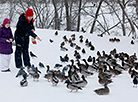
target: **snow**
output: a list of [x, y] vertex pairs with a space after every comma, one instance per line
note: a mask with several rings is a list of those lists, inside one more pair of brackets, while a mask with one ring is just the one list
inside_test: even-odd
[[[127, 71], [124, 71], [122, 75], [112, 78], [113, 82], [113, 83], [107, 86], [111, 89], [109, 95], [101, 96], [99, 96], [93, 92], [93, 90], [99, 88], [104, 87], [98, 83], [97, 80], [97, 74], [95, 71], [94, 75], [87, 78], [88, 84], [83, 90], [79, 90], [78, 92], [74, 92], [74, 91], [71, 93], [64, 83], [59, 82], [57, 86], [52, 86], [52, 84], [45, 79], [43, 77], [46, 72], [46, 68], [38, 68], [40, 69], [42, 73], [38, 82], [33, 81], [33, 80], [30, 76], [28, 79], [28, 83], [29, 83], [27, 87], [21, 87], [19, 83], [22, 79], [22, 77], [18, 77], [18, 78], [15, 77], [17, 73], [18, 69], [16, 69], [14, 59], [14, 54], [13, 52], [10, 65], [11, 71], [10, 73], [0, 73], [0, 82], [1, 80], [0, 88], [1, 92], [0, 93], [1, 99], [0, 97], [1, 102], [55, 102], [117, 102], [115, 101], [122, 102], [132, 102], [136, 100], [137, 100], [138, 90], [137, 92], [138, 89], [133, 87], [132, 79], [131, 78]], [[108, 53], [115, 48], [116, 48], [118, 53], [121, 52], [126, 52], [131, 55], [135, 53], [138, 55], [137, 48], [138, 50], [138, 44], [135, 40], [135, 44], [133, 45], [130, 44], [131, 39], [130, 37], [116, 36], [121, 40], [119, 43], [115, 42], [113, 43], [109, 42], [109, 38], [114, 38], [114, 36], [103, 35], [105, 36], [103, 37], [98, 37], [96, 33], [92, 35], [88, 33], [85, 34], [80, 32], [76, 32], [58, 31], [59, 34], [56, 36], [54, 35], [55, 31], [56, 30], [40, 29], [36, 29], [36, 33], [42, 40], [42, 42], [37, 41], [37, 44], [35, 45], [30, 42], [30, 46], [29, 50], [35, 53], [38, 57], [38, 58], [31, 59], [31, 63], [37, 66], [40, 61], [46, 65], [50, 65], [51, 69], [54, 69], [54, 65], [57, 63], [63, 64], [64, 66], [69, 63], [61, 63], [59, 57], [60, 56], [65, 56], [65, 54], [68, 54], [70, 59], [76, 59], [73, 57], [74, 51], [75, 49], [70, 47], [68, 43], [64, 46], [69, 49], [68, 50], [67, 52], [60, 51], [60, 47], [59, 49], [60, 44], [63, 40], [63, 36], [66, 35], [68, 39], [73, 34], [77, 35], [76, 36], [76, 41], [75, 41], [81, 48], [85, 48], [87, 54], [83, 54], [79, 51], [83, 59], [84, 58], [88, 58], [89, 55], [97, 57], [95, 52], [99, 51], [102, 52], [103, 50], [107, 53]], [[88, 50], [90, 49], [86, 47], [84, 43], [79, 43], [79, 38], [80, 34], [84, 36], [84, 41], [88, 38], [92, 43], [95, 47], [94, 51]], [[51, 39], [55, 42], [51, 43], [49, 42], [49, 39]], [[12, 28], [13, 32], [15, 31], [15, 28]], [[15, 47], [13, 46], [14, 51], [15, 51]]]

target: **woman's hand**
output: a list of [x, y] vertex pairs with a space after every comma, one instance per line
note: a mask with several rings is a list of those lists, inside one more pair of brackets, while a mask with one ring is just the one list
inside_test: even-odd
[[36, 39], [40, 41], [42, 41], [37, 35]]

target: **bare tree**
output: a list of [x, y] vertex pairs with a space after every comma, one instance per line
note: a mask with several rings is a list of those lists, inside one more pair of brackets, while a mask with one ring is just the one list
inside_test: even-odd
[[78, 12], [78, 16], [77, 27], [77, 31], [81, 30], [80, 29], [80, 25], [81, 17], [81, 12], [82, 0], [79, 0], [79, 5]]
[[90, 33], [93, 33], [95, 25], [98, 15], [99, 11], [103, 1], [105, 0], [101, 0], [99, 3], [99, 5], [97, 9], [93, 23], [91, 29]]

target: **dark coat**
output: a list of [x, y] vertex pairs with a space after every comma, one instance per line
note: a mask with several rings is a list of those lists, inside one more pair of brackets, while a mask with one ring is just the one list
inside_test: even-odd
[[29, 36], [31, 36], [35, 38], [37, 35], [33, 32], [30, 30], [34, 29], [33, 23], [31, 22], [29, 23], [25, 18], [25, 14], [22, 14], [19, 18], [16, 28], [17, 28], [15, 32], [15, 40], [18, 44], [18, 40], [20, 44], [21, 42], [22, 44], [22, 40], [20, 39], [24, 39], [22, 38], [27, 39], [28, 38], [29, 40]]
[[12, 43], [10, 43], [6, 42], [7, 38], [9, 41], [10, 37], [12, 40], [13, 38], [12, 32], [10, 26], [8, 29], [2, 26], [0, 29], [0, 54], [11, 54], [13, 51], [12, 47]]
[[[29, 36], [31, 36], [35, 38], [36, 38], [37, 35], [32, 31], [30, 30], [34, 29], [33, 23], [31, 20], [30, 24], [25, 18], [25, 14], [22, 14], [19, 18], [16, 28], [17, 28], [15, 32], [15, 36], [14, 37], [16, 45], [15, 56], [15, 63], [17, 68], [21, 68], [23, 65], [22, 66], [22, 62], [24, 62], [24, 65], [29, 67], [31, 66], [30, 62], [29, 51], [28, 52], [29, 44]], [[23, 61], [22, 60], [22, 54], [23, 56]]]

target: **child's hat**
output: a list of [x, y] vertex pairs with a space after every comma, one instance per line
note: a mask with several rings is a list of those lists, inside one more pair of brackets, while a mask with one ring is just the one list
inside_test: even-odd
[[9, 20], [11, 19], [5, 18], [3, 22], [3, 24], [4, 28], [6, 24], [10, 24], [11, 21]]

